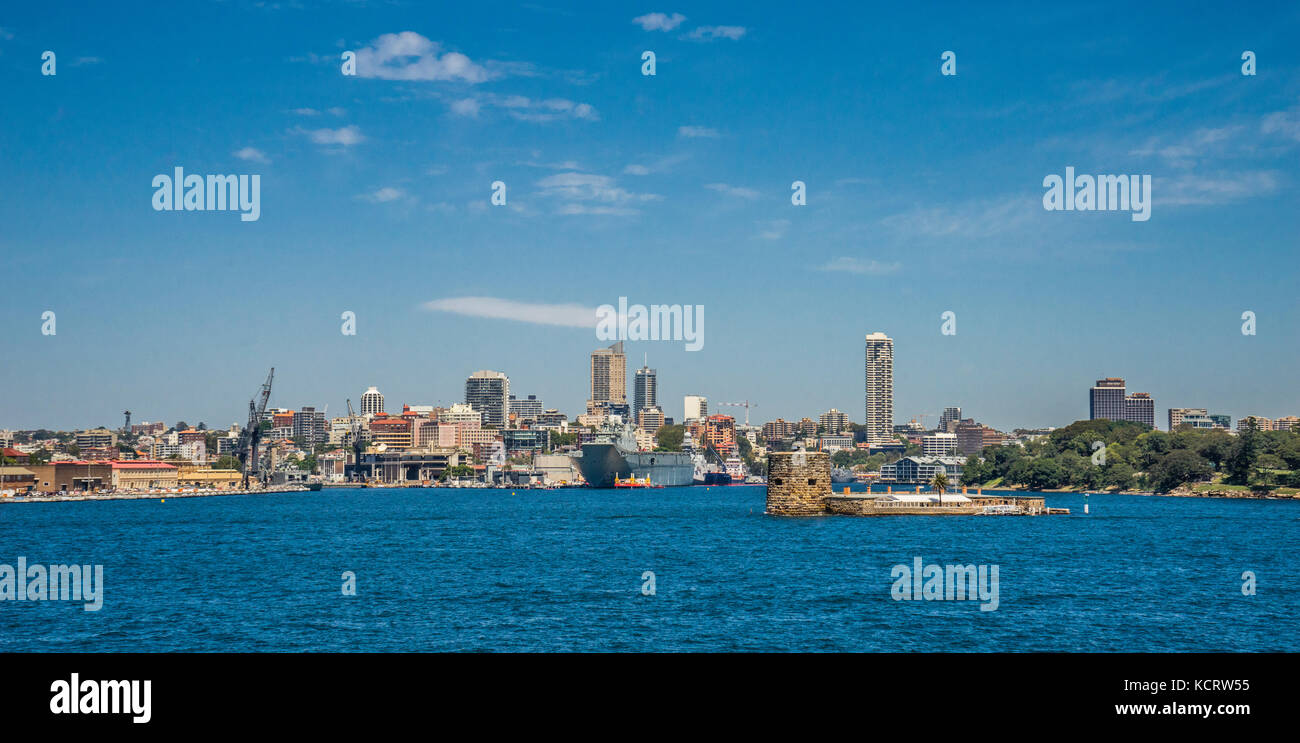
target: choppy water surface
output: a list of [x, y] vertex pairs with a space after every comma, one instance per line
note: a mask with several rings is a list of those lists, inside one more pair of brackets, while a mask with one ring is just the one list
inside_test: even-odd
[[[1300, 650], [1300, 502], [1094, 496], [1084, 517], [1081, 496], [1047, 495], [1048, 505], [1072, 508], [1070, 516], [1004, 517], [775, 518], [763, 515], [763, 487], [697, 487], [646, 491], [338, 490], [299, 494], [0, 506], [0, 563], [101, 563], [104, 567], [104, 606], [94, 613], [73, 602], [0, 602], [0, 651], [379, 651], [398, 650], [613, 651], [1137, 651]], [[926, 562], [998, 565], [999, 608], [983, 613], [977, 601], [895, 601], [890, 568], [919, 556]], [[342, 596], [343, 571], [356, 573], [357, 596]], [[1257, 575], [1257, 595], [1242, 595], [1244, 571]], [[644, 572], [654, 572], [655, 595], [642, 593]]]

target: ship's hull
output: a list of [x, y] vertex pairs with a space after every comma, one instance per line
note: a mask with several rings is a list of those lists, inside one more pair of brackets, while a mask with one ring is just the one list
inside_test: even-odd
[[621, 480], [632, 478], [643, 480], [649, 476], [651, 485], [670, 487], [692, 485], [694, 466], [689, 454], [677, 452], [621, 452], [615, 444], [590, 443], [582, 445], [582, 455], [578, 460], [580, 471], [589, 486], [599, 488], [613, 488], [616, 475]]

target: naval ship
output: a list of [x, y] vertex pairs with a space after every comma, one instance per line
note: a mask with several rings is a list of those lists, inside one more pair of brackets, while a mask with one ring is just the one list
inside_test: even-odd
[[630, 425], [607, 424], [598, 429], [593, 440], [581, 445], [581, 456], [576, 458], [581, 474], [591, 488], [615, 488], [615, 478], [621, 481], [630, 479], [653, 486], [685, 486], [693, 484], [694, 466], [690, 454], [681, 452], [640, 451], [636, 443], [635, 428]]

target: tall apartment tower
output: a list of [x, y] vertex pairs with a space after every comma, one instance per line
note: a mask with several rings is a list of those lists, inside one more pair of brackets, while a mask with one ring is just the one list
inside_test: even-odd
[[684, 398], [684, 410], [683, 421], [696, 420], [702, 420], [708, 416], [708, 406], [706, 397], [698, 395], [686, 395]]
[[864, 425], [869, 446], [893, 442], [893, 340], [883, 333], [877, 332], [865, 336], [865, 412]]
[[1090, 419], [1125, 420], [1125, 380], [1121, 378], [1105, 378], [1097, 381], [1090, 391], [1089, 403], [1090, 407]]
[[364, 416], [374, 416], [385, 412], [384, 395], [378, 391], [376, 387], [371, 386], [362, 395], [360, 401], [360, 414]]
[[1155, 411], [1153, 399], [1149, 393], [1135, 392], [1125, 398], [1124, 420], [1142, 423], [1152, 428], [1155, 428]]
[[483, 426], [491, 425], [499, 429], [505, 427], [509, 406], [509, 379], [504, 373], [488, 370], [480, 370], [469, 376], [466, 381], [465, 402], [481, 413]]
[[632, 415], [635, 422], [640, 423], [640, 411], [658, 406], [657, 399], [657, 370], [644, 366], [635, 371]]
[[[961, 421], [961, 407], [946, 407], [943, 412], [939, 420], [938, 431], [945, 432], [955, 432], [955, 425]], [[950, 431], [950, 423], [953, 430]]]
[[625, 405], [627, 401], [626, 374], [626, 357], [623, 350], [623, 343], [620, 341], [604, 349], [600, 349], [591, 353], [591, 392], [590, 401], [595, 404], [612, 405]]

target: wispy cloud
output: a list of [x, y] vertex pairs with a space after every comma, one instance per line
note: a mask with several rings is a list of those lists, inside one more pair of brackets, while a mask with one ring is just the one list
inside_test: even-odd
[[443, 52], [441, 44], [412, 31], [384, 34], [356, 52], [357, 77], [412, 81], [457, 81], [469, 83], [480, 83], [493, 78], [495, 74], [460, 52]]
[[736, 26], [701, 26], [686, 34], [683, 38], [696, 41], [709, 41], [720, 39], [739, 40], [747, 31], [746, 27]]
[[748, 200], [754, 200], [759, 198], [760, 194], [757, 190], [744, 187], [734, 186], [724, 183], [711, 183], [705, 185], [705, 188], [727, 195]]
[[307, 136], [313, 143], [323, 145], [331, 145], [347, 147], [355, 145], [366, 140], [359, 128], [353, 125], [335, 129], [326, 128], [310, 130], [299, 127], [292, 130], [296, 133]]
[[984, 238], [1018, 230], [1024, 227], [1029, 220], [1043, 212], [1039, 195], [994, 200], [977, 200], [942, 206], [918, 208], [885, 217], [881, 221], [882, 225], [902, 235], [947, 238], [953, 237], [969, 239]]
[[535, 99], [520, 95], [501, 96], [497, 95], [483, 95], [452, 101], [449, 105], [451, 112], [459, 116], [477, 117], [482, 110], [489, 107], [501, 109], [516, 120], [540, 123], [563, 120], [599, 121], [599, 115], [592, 105], [561, 98]]
[[685, 138], [718, 138], [720, 135], [717, 130], [709, 127], [690, 125], [678, 127], [678, 136]]
[[639, 25], [646, 31], [670, 31], [686, 20], [685, 16], [679, 13], [673, 13], [669, 15], [664, 13], [654, 12], [634, 18], [632, 22]]
[[866, 260], [848, 256], [836, 258], [817, 268], [818, 271], [845, 273], [849, 273], [861, 275], [886, 275], [894, 273], [900, 270], [902, 266], [900, 262], [882, 262], [874, 260]]
[[784, 237], [790, 225], [790, 220], [786, 219], [779, 219], [763, 222], [759, 222], [760, 230], [758, 237], [762, 239], [773, 240], [778, 240]]
[[1252, 171], [1243, 173], [1208, 175], [1189, 174], [1170, 178], [1157, 178], [1152, 188], [1155, 202], [1160, 205], [1176, 206], [1225, 204], [1271, 193], [1279, 187], [1279, 175], [1273, 171]]
[[565, 172], [546, 177], [537, 182], [542, 196], [558, 200], [557, 213], [572, 215], [584, 214], [625, 216], [638, 213], [637, 205], [661, 199], [657, 194], [631, 192], [617, 185], [616, 181], [610, 176], [573, 172]]
[[406, 197], [406, 193], [401, 189], [393, 187], [383, 187], [373, 192], [365, 194], [357, 195], [359, 199], [373, 203], [385, 203], [395, 201]]
[[550, 304], [518, 302], [513, 300], [490, 297], [459, 297], [433, 300], [422, 305], [427, 310], [451, 313], [472, 317], [507, 320], [542, 325], [588, 328], [596, 326], [596, 308], [572, 303]]
[[245, 147], [234, 152], [234, 156], [240, 159], [253, 162], [266, 163], [270, 162], [264, 153], [252, 147]]

